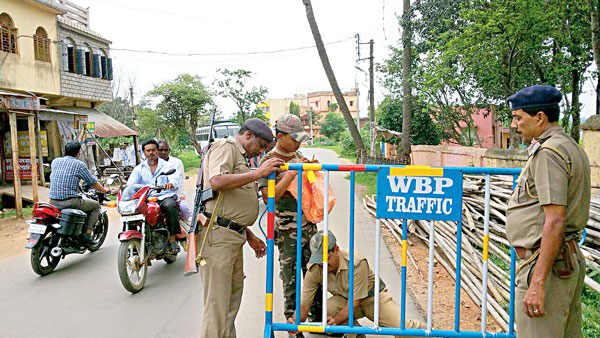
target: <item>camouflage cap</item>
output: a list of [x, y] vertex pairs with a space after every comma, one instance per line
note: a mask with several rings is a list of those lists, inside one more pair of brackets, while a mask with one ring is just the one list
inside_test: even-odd
[[282, 132], [287, 133], [295, 140], [300, 143], [305, 142], [309, 139], [309, 135], [304, 131], [304, 127], [302, 121], [298, 116], [291, 114], [284, 114], [278, 118], [275, 125], [276, 129]]
[[[308, 264], [323, 263], [323, 230], [321, 230], [311, 237], [310, 244], [311, 255]], [[328, 251], [332, 251], [337, 244], [336, 238], [331, 231], [328, 231]]]

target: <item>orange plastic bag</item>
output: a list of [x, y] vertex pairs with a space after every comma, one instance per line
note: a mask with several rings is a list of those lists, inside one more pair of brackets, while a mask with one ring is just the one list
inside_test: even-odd
[[[316, 224], [322, 221], [324, 217], [324, 177], [322, 173], [318, 171], [304, 171], [302, 175], [302, 209], [303, 213], [309, 221]], [[331, 186], [329, 186], [328, 199], [328, 212], [330, 212], [335, 204], [335, 197]], [[297, 175], [287, 188], [287, 189], [297, 200], [297, 181], [298, 177]]]

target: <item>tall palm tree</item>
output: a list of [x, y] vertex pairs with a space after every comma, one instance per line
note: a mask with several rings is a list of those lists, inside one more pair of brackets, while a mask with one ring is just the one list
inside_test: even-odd
[[303, 3], [306, 9], [306, 14], [316, 45], [318, 52], [320, 58], [330, 84], [337, 102], [341, 109], [344, 118], [349, 129], [350, 133], [354, 140], [358, 150], [364, 152], [365, 148], [356, 125], [351, 115], [348, 107], [344, 99], [334, 74], [325, 49], [314, 15], [310, 0], [302, 0]]
[[403, 0], [403, 15], [401, 20], [402, 32], [402, 41], [403, 47], [402, 62], [403, 112], [403, 119], [401, 143], [400, 151], [401, 159], [406, 163], [410, 164], [411, 142], [410, 138], [412, 125], [411, 103], [412, 103], [410, 78], [411, 74], [411, 25], [410, 0]]

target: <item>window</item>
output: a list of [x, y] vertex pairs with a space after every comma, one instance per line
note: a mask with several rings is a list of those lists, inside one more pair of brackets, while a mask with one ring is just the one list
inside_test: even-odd
[[62, 43], [62, 52], [63, 70], [68, 72], [75, 73], [77, 69], [77, 58], [76, 60], [77, 55], [76, 50], [77, 52], [76, 46], [73, 40], [67, 37]]
[[353, 104], [353, 101], [351, 101], [353, 100], [349, 101], [349, 104], [352, 108]]
[[12, 20], [8, 14], [2, 13], [0, 16], [0, 31], [1, 39], [0, 50], [4, 52], [17, 54], [17, 31]]
[[315, 101], [315, 104], [318, 109], [319, 103], [319, 101]]
[[38, 27], [35, 34], [33, 38], [34, 46], [34, 56], [35, 60], [50, 62], [50, 45], [47, 33], [43, 27]]
[[82, 48], [82, 65], [84, 65], [83, 74], [87, 76], [93, 76], [93, 71], [92, 67], [93, 61], [93, 56], [92, 49], [88, 44], [84, 44]]
[[108, 79], [108, 69], [107, 58], [108, 60], [107, 54], [105, 50], [101, 49], [100, 52], [100, 56], [101, 66], [100, 64], [101, 72], [101, 78], [104, 79]]

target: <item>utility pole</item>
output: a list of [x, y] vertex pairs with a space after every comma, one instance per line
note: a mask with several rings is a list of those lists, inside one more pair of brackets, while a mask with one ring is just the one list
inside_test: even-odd
[[312, 117], [313, 113], [312, 109], [307, 111], [309, 117], [310, 129], [310, 142], [312, 146], [313, 144], [313, 124]]
[[139, 144], [137, 135], [138, 129], [138, 125], [137, 116], [135, 110], [134, 101], [133, 86], [130, 86], [130, 103], [132, 115], [133, 124], [134, 132], [135, 130], [136, 134], [134, 137], [134, 148], [136, 159], [136, 165], [140, 163], [141, 163], [141, 161], [139, 149]]
[[[374, 102], [374, 42], [372, 38], [368, 43], [364, 43], [360, 42], [360, 37], [358, 33], [355, 36], [357, 43], [357, 62], [368, 59], [370, 60], [369, 69], [369, 114], [370, 146], [370, 150], [371, 156], [375, 156], [375, 125]], [[370, 48], [370, 54], [368, 58], [360, 58], [360, 44], [369, 44]]]

